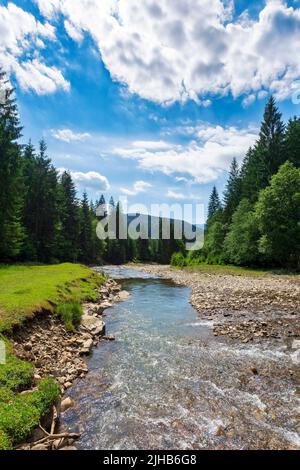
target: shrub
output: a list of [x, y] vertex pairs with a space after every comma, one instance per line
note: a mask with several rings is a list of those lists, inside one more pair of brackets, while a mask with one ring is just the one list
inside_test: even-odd
[[51, 409], [52, 404], [59, 398], [59, 386], [51, 379], [46, 379], [41, 382], [37, 391], [24, 395], [12, 395], [4, 389], [1, 391], [2, 401], [0, 409], [0, 450], [5, 450], [19, 444], [25, 440], [39, 424], [41, 417], [45, 416]]
[[82, 316], [83, 315], [82, 306], [76, 302], [71, 303], [67, 303], [59, 304], [55, 309], [55, 314], [64, 321], [65, 326], [68, 331], [73, 331], [78, 328], [81, 322]]
[[184, 255], [181, 253], [174, 253], [171, 259], [171, 265], [175, 267], [179, 267], [181, 268], [185, 266], [186, 265], [186, 261]]
[[5, 432], [0, 430], [0, 450], [5, 451], [12, 450], [12, 446], [6, 433]]
[[34, 366], [29, 363], [16, 358], [15, 356], [8, 354], [7, 360], [6, 364], [0, 366], [0, 386], [7, 388], [14, 391], [19, 391], [26, 388], [31, 384], [34, 372]]

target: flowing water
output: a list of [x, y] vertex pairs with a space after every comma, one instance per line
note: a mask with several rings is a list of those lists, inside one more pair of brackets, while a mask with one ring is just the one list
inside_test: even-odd
[[76, 446], [81, 449], [127, 450], [132, 449], [213, 449], [300, 448], [300, 401], [287, 370], [290, 365], [290, 356], [284, 347], [275, 349], [269, 345], [243, 345], [214, 338], [211, 322], [202, 321], [189, 303], [190, 290], [128, 268], [106, 268], [106, 272], [116, 279], [122, 279], [124, 288], [131, 294], [128, 300], [106, 311], [107, 333], [116, 336], [116, 342], [101, 342], [89, 361], [90, 374], [72, 388], [70, 395], [76, 402], [75, 407], [63, 415], [63, 426], [73, 431], [79, 431], [83, 434]]

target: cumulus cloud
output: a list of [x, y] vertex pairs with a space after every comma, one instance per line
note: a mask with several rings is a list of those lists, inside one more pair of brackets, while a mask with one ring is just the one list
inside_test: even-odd
[[189, 177], [198, 183], [208, 183], [216, 180], [223, 172], [228, 170], [231, 160], [235, 157], [240, 161], [244, 156], [248, 148], [253, 145], [257, 138], [257, 132], [252, 129], [239, 129], [235, 127], [212, 126], [202, 124], [193, 128], [193, 139], [186, 145], [178, 145], [170, 143], [167, 149], [156, 148], [151, 142], [151, 149], [145, 142], [139, 147], [136, 141], [122, 148], [115, 148], [113, 153], [123, 158], [127, 158], [136, 160], [141, 168], [150, 172], [159, 171], [167, 175], [173, 175], [176, 177]]
[[137, 181], [133, 186], [133, 188], [131, 189], [125, 188], [121, 188], [121, 192], [126, 195], [129, 196], [134, 196], [145, 192], [149, 189], [153, 187], [152, 186], [150, 183], [143, 181]]
[[55, 40], [55, 29], [49, 22], [43, 23], [37, 21], [33, 15], [16, 6], [14, 3], [8, 3], [7, 7], [0, 5], [0, 66], [9, 74], [14, 73], [21, 87], [25, 90], [32, 90], [41, 95], [55, 92], [58, 89], [69, 90], [70, 86], [69, 82], [65, 80], [60, 70], [53, 66], [47, 66], [41, 58], [39, 52], [45, 47], [44, 40], [51, 41]]
[[129, 91], [147, 99], [160, 103], [169, 103], [191, 99], [204, 106], [208, 106], [212, 95], [224, 95], [230, 93], [235, 97], [244, 96], [246, 106], [261, 96], [260, 92], [271, 91], [281, 100], [291, 96], [291, 87], [295, 79], [300, 78], [300, 10], [298, 6], [288, 7], [283, 0], [268, 0], [257, 18], [253, 19], [245, 12], [238, 18], [234, 13], [234, 2], [228, 0], [124, 0], [36, 0], [42, 14], [53, 20], [58, 12], [64, 14], [67, 33], [76, 41], [80, 41], [85, 33], [90, 34], [97, 45], [103, 61], [114, 79], [126, 85]]
[[82, 172], [72, 171], [66, 170], [65, 168], [61, 168], [58, 170], [60, 174], [66, 171], [69, 171], [76, 185], [82, 189], [91, 189], [97, 192], [110, 190], [110, 184], [107, 178], [99, 173], [94, 171], [86, 172], [87, 173]]
[[69, 129], [61, 129], [59, 130], [53, 130], [51, 131], [51, 135], [58, 140], [68, 143], [73, 142], [83, 141], [89, 138], [91, 134], [87, 133], [77, 133]]

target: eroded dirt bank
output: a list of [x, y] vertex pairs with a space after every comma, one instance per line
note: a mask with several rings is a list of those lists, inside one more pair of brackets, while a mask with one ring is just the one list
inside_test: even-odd
[[63, 398], [65, 392], [70, 388], [77, 379], [83, 379], [89, 371], [86, 359], [101, 339], [110, 341], [115, 338], [105, 335], [105, 324], [103, 317], [107, 308], [127, 298], [127, 292], [122, 291], [120, 284], [110, 279], [98, 290], [99, 296], [98, 302], [83, 304], [83, 316], [80, 328], [73, 332], [68, 332], [63, 323], [49, 312], [45, 312], [28, 321], [15, 331], [12, 338], [15, 355], [19, 358], [32, 362], [36, 369], [34, 379], [37, 385], [42, 378], [49, 376], [54, 378], [60, 386], [62, 399], [50, 415], [46, 417], [42, 426], [33, 433], [28, 443], [19, 448], [25, 450], [45, 450], [72, 449], [73, 439], [67, 436], [56, 439], [50, 439], [41, 443], [51, 429], [53, 434], [57, 429], [59, 421], [59, 414], [74, 405], [71, 400]]

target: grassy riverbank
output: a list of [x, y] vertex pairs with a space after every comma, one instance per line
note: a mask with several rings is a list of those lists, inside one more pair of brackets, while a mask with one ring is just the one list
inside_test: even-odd
[[259, 277], [266, 276], [274, 274], [291, 274], [281, 270], [280, 272], [269, 269], [249, 268], [230, 265], [212, 265], [203, 263], [201, 264], [193, 265], [180, 268], [174, 267], [172, 268], [177, 269], [182, 269], [189, 272], [197, 272], [199, 273], [216, 275], [218, 274], [223, 275], [238, 276], [255, 277]]
[[31, 317], [36, 313], [44, 309], [53, 311], [55, 305], [61, 303], [82, 302], [87, 299], [93, 299], [95, 296], [95, 289], [101, 278], [86, 267], [81, 265], [67, 263], [53, 266], [0, 266], [0, 332], [5, 331], [21, 323], [27, 318]]
[[96, 287], [105, 282], [103, 278], [84, 266], [68, 263], [54, 266], [0, 266], [0, 338], [5, 342], [7, 351], [5, 364], [0, 365], [0, 449], [10, 449], [24, 441], [38, 425], [42, 417], [49, 412], [53, 403], [59, 398], [60, 389], [53, 379], [47, 378], [39, 381], [37, 388], [32, 393], [21, 394], [26, 390], [30, 390], [34, 384], [34, 366], [28, 362], [19, 360], [14, 356], [11, 342], [4, 336], [12, 327], [21, 325], [24, 320], [31, 318], [44, 309], [51, 312], [59, 311], [59, 306], [64, 305], [71, 306], [76, 305], [78, 314], [78, 305], [86, 300], [93, 300], [97, 298]]

